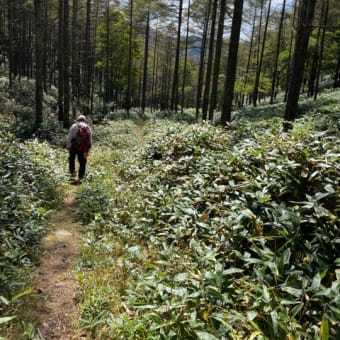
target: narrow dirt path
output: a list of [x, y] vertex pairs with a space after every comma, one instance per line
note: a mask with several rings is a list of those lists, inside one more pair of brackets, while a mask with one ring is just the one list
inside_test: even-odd
[[76, 339], [86, 339], [86, 335], [82, 334], [77, 331], [77, 320], [79, 320], [79, 311], [77, 307], [77, 284], [74, 271], [77, 258], [80, 252], [83, 226], [78, 222], [77, 209], [77, 204], [75, 198], [77, 187], [71, 185], [66, 197], [60, 206], [51, 216], [48, 221], [48, 225], [50, 231], [43, 241], [45, 252], [41, 259], [41, 263], [38, 269], [38, 275], [36, 288], [39, 298], [34, 312], [39, 316], [39, 324], [36, 329], [36, 336], [40, 339], [44, 340], [57, 339], [63, 340]]

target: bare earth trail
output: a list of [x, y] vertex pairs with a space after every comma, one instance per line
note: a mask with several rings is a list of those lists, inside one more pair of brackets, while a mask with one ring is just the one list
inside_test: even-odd
[[35, 288], [39, 298], [35, 306], [33, 313], [37, 315], [39, 321], [36, 330], [36, 337], [43, 340], [58, 339], [62, 340], [77, 339], [86, 339], [86, 335], [82, 334], [77, 331], [77, 323], [79, 319], [79, 311], [77, 307], [77, 284], [74, 271], [77, 259], [80, 253], [83, 225], [78, 221], [77, 210], [77, 204], [75, 199], [76, 187], [71, 185], [67, 194], [60, 206], [50, 217], [47, 223], [50, 230], [43, 240], [43, 244], [45, 251], [41, 259], [41, 263], [38, 269], [38, 275]]

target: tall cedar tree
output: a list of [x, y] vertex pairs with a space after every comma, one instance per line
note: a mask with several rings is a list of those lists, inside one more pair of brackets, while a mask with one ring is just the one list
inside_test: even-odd
[[58, 119], [60, 122], [64, 122], [64, 65], [63, 50], [64, 46], [63, 41], [63, 37], [64, 15], [64, 9], [63, 11], [64, 2], [63, 0], [59, 0], [58, 9], [58, 47], [57, 51], [58, 69]]
[[214, 0], [213, 3], [212, 15], [211, 22], [210, 35], [209, 48], [207, 66], [205, 82], [205, 86], [204, 90], [202, 108], [202, 120], [206, 120], [207, 118], [208, 109], [209, 103], [210, 90], [211, 80], [211, 75], [213, 59], [214, 42], [215, 38], [215, 30], [216, 22], [217, 10], [218, 0]]
[[35, 47], [36, 69], [35, 77], [36, 79], [35, 100], [36, 108], [35, 125], [36, 131], [40, 127], [43, 121], [43, 79], [44, 81], [43, 71], [44, 53], [43, 44], [44, 24], [42, 19], [43, 17], [43, 10], [42, 6], [43, 0], [34, 0], [35, 25]]
[[199, 67], [198, 78], [197, 83], [196, 102], [195, 107], [196, 105], [196, 118], [198, 121], [199, 115], [199, 111], [201, 107], [201, 101], [203, 85], [204, 76], [205, 62], [205, 55], [207, 39], [208, 30], [211, 6], [211, 2], [209, 0], [208, 4], [204, 21], [204, 25], [203, 30], [201, 42], [200, 52]]
[[[288, 58], [287, 63], [287, 70], [285, 88], [284, 102], [288, 101], [287, 100], [289, 85], [290, 78], [289, 76], [291, 72], [292, 65], [291, 64], [293, 49], [294, 35], [295, 29], [293, 29], [292, 28], [289, 40]], [[295, 0], [294, 5], [293, 16], [291, 26], [295, 28], [297, 16], [298, 6], [298, 0]]]
[[271, 0], [269, 0], [268, 8], [265, 25], [263, 37], [262, 41], [262, 45], [260, 55], [258, 66], [256, 71], [255, 82], [253, 93], [253, 104], [256, 108], [258, 97], [259, 88], [260, 82], [260, 77], [262, 69], [263, 59], [267, 34], [271, 5]]
[[274, 62], [274, 66], [273, 73], [271, 90], [270, 99], [270, 104], [274, 104], [274, 99], [276, 96], [277, 81], [278, 75], [278, 63], [280, 51], [281, 41], [282, 35], [283, 23], [285, 15], [285, 12], [286, 0], [283, 0], [282, 8], [281, 13], [278, 32], [276, 48]]
[[[301, 0], [300, 9], [297, 32], [294, 51], [293, 62], [290, 77], [290, 81], [287, 100], [284, 117], [285, 121], [293, 121], [296, 116], [298, 108], [298, 103], [303, 76], [309, 38], [311, 31], [316, 0]], [[284, 123], [285, 129], [289, 129], [292, 125]]]
[[209, 120], [213, 122], [213, 116], [215, 108], [216, 108], [217, 100], [218, 84], [220, 68], [220, 64], [222, 48], [223, 41], [224, 25], [225, 16], [226, 8], [226, 0], [221, 0], [220, 7], [220, 12], [219, 16], [218, 29], [216, 43], [215, 56], [213, 73], [212, 84], [210, 103], [209, 112]]
[[188, 49], [189, 30], [190, 20], [190, 0], [189, 0], [188, 4], [187, 17], [186, 33], [185, 46], [184, 65], [183, 70], [183, 79], [182, 83], [181, 100], [181, 112], [182, 114], [184, 109], [185, 91], [187, 67]]
[[253, 51], [254, 40], [256, 24], [257, 11], [257, 7], [255, 6], [253, 19], [252, 30], [251, 34], [249, 50], [248, 54], [246, 70], [242, 88], [242, 96], [240, 106], [243, 106], [244, 104], [244, 99], [247, 86], [249, 78], [249, 74], [251, 63], [251, 59]]
[[179, 7], [178, 22], [177, 37], [176, 52], [174, 70], [172, 89], [171, 102], [171, 107], [170, 105], [171, 110], [175, 110], [175, 112], [177, 112], [178, 100], [178, 95], [179, 73], [179, 62], [180, 48], [181, 34], [182, 16], [183, 4], [183, 0], [179, 0]]
[[326, 25], [327, 25], [329, 9], [329, 0], [325, 0], [325, 2], [323, 2], [322, 12], [321, 21], [322, 30], [321, 37], [320, 47], [318, 55], [318, 60], [316, 74], [316, 79], [314, 95], [314, 99], [316, 100], [319, 90], [319, 85], [323, 56], [325, 39]]
[[221, 118], [221, 125], [225, 126], [229, 122], [231, 121], [231, 116], [232, 104], [234, 92], [234, 87], [236, 76], [237, 63], [238, 45], [239, 47], [240, 32], [242, 20], [243, 4], [243, 0], [235, 0], [234, 5], [234, 10], [232, 22], [231, 32], [226, 74], [225, 81], [225, 94], [223, 102]]
[[130, 0], [130, 8], [129, 29], [129, 41], [128, 62], [128, 68], [127, 72], [128, 76], [127, 82], [126, 103], [126, 108], [127, 114], [129, 117], [129, 113], [131, 105], [131, 98], [132, 68], [132, 60], [133, 56], [132, 51], [132, 45], [133, 25], [133, 15], [134, 1]]
[[146, 24], [145, 39], [144, 58], [143, 77], [142, 98], [141, 109], [142, 107], [142, 112], [144, 115], [146, 104], [146, 98], [147, 82], [148, 62], [149, 37], [150, 25], [150, 10], [148, 7], [147, 12], [147, 19]]
[[63, 55], [64, 75], [63, 73], [64, 81], [64, 91], [63, 95], [64, 105], [64, 109], [63, 126], [67, 129], [70, 125], [69, 115], [70, 103], [70, 54], [69, 31], [69, 0], [64, 0], [64, 16], [63, 37], [63, 41], [64, 47], [63, 51]]

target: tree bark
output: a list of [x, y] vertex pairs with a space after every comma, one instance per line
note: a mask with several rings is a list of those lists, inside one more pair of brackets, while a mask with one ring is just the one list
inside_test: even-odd
[[205, 63], [205, 56], [207, 37], [209, 22], [211, 6], [211, 2], [209, 0], [208, 4], [207, 11], [205, 18], [204, 26], [202, 36], [200, 51], [200, 55], [199, 68], [197, 85], [196, 102], [196, 120], [198, 120], [199, 116], [199, 111], [201, 107], [201, 99], [203, 86]]
[[271, 89], [270, 104], [273, 104], [276, 92], [277, 83], [278, 71], [278, 61], [280, 52], [281, 40], [283, 24], [285, 13], [286, 0], [283, 0], [282, 9], [281, 13], [279, 26], [278, 33], [276, 49], [273, 74], [272, 83]]
[[148, 7], [147, 12], [147, 19], [146, 26], [145, 39], [144, 58], [143, 77], [142, 97], [142, 105], [141, 105], [143, 116], [145, 112], [146, 102], [147, 81], [148, 63], [148, 52], [149, 40], [150, 20], [150, 11]]
[[230, 41], [225, 82], [225, 94], [223, 102], [221, 118], [221, 125], [226, 126], [231, 120], [231, 116], [232, 104], [234, 92], [234, 86], [236, 77], [237, 61], [238, 48], [239, 46], [240, 32], [242, 20], [243, 4], [243, 0], [235, 0], [234, 5], [234, 12], [232, 22]]
[[225, 15], [226, 9], [226, 0], [221, 0], [220, 7], [220, 14], [219, 19], [217, 36], [216, 43], [215, 56], [213, 73], [212, 84], [209, 111], [209, 118], [208, 116], [209, 121], [213, 121], [213, 117], [217, 102], [218, 83], [219, 77], [221, 56], [223, 40], [224, 26]]
[[64, 81], [63, 79], [64, 85], [64, 91], [63, 95], [64, 103], [64, 109], [63, 126], [67, 129], [70, 125], [69, 113], [70, 109], [70, 52], [69, 29], [69, 0], [64, 0], [64, 17], [63, 34], [63, 38], [64, 50], [63, 55], [64, 75], [63, 73]]
[[58, 119], [60, 122], [64, 122], [64, 68], [63, 47], [64, 47], [63, 42], [63, 33], [64, 17], [63, 19], [64, 13], [63, 7], [64, 5], [63, 0], [59, 0], [58, 15], [58, 49], [57, 53], [58, 71]]
[[126, 103], [126, 107], [127, 115], [129, 118], [129, 114], [131, 105], [131, 84], [132, 78], [131, 80], [132, 70], [132, 57], [133, 59], [132, 50], [132, 45], [133, 25], [133, 7], [134, 3], [133, 0], [130, 0], [130, 9], [129, 30], [129, 41], [128, 62], [128, 75], [127, 84]]
[[207, 66], [205, 84], [203, 99], [202, 112], [202, 120], [206, 120], [207, 118], [208, 109], [209, 103], [210, 90], [211, 80], [211, 75], [213, 59], [214, 42], [215, 36], [216, 17], [217, 13], [217, 6], [218, 0], [214, 0], [213, 4], [212, 15], [211, 24], [210, 35], [209, 48]]
[[44, 31], [42, 17], [43, 19], [43, 15], [42, 0], [34, 0], [35, 24], [35, 53], [36, 69], [35, 76], [36, 80], [35, 93], [35, 104], [36, 108], [35, 123], [35, 130], [39, 129], [43, 121], [43, 64], [44, 60], [43, 41], [43, 37]]
[[323, 56], [325, 37], [325, 33], [328, 19], [329, 5], [329, 0], [324, 0], [327, 2], [323, 2], [323, 6], [322, 15], [323, 18], [321, 23], [322, 27], [321, 41], [320, 44], [319, 57], [317, 65], [316, 78], [315, 90], [314, 95], [314, 101], [315, 99], [316, 101], [319, 90], [319, 84], [321, 71]]
[[[290, 79], [290, 85], [289, 85], [287, 101], [284, 117], [285, 121], [293, 121], [295, 118], [297, 113], [299, 97], [303, 78], [305, 59], [306, 59], [308, 43], [311, 30], [311, 26], [314, 14], [314, 11], [316, 0], [302, 0], [301, 2], [298, 26], [294, 52], [292, 69]], [[290, 127], [290, 124], [285, 124], [286, 129]]]
[[72, 64], [71, 68], [72, 78], [71, 76], [72, 82], [72, 99], [79, 103], [80, 95], [80, 78], [79, 55], [79, 48], [78, 37], [79, 33], [78, 20], [78, 0], [73, 0], [72, 21]]
[[171, 102], [170, 108], [176, 112], [177, 112], [178, 100], [178, 95], [179, 73], [179, 56], [180, 50], [181, 32], [182, 18], [183, 0], [179, 0], [179, 13], [178, 20], [177, 39], [176, 50], [175, 61], [173, 79], [172, 89]]
[[259, 87], [260, 81], [260, 77], [262, 69], [263, 58], [265, 46], [266, 41], [267, 31], [269, 20], [271, 5], [271, 0], [269, 0], [268, 8], [265, 25], [263, 38], [258, 67], [256, 73], [254, 88], [253, 93], [253, 104], [255, 108], [257, 105]]
[[91, 76], [92, 68], [91, 62], [92, 56], [92, 50], [91, 27], [91, 15], [92, 5], [91, 0], [87, 0], [86, 5], [86, 15], [85, 34], [84, 57], [84, 78], [83, 82], [84, 90], [84, 98], [87, 104], [85, 108], [87, 115], [90, 111], [90, 102], [89, 104], [91, 93], [91, 84], [92, 74]]
[[250, 67], [252, 54], [253, 52], [253, 47], [255, 31], [256, 23], [257, 12], [257, 8], [255, 6], [253, 21], [251, 37], [249, 49], [248, 57], [247, 61], [246, 72], [243, 84], [242, 91], [242, 96], [240, 106], [243, 106], [244, 104], [244, 100], [246, 87], [248, 83]]
[[181, 96], [181, 113], [183, 113], [184, 108], [185, 92], [186, 78], [187, 66], [188, 46], [189, 33], [190, 15], [190, 0], [189, 0], [188, 4], [186, 32], [185, 49], [184, 63], [183, 74], [183, 78]]
[[297, 14], [298, 0], [295, 0], [294, 4], [293, 19], [292, 25], [293, 29], [291, 29], [290, 41], [289, 48], [289, 52], [287, 64], [288, 65], [287, 69], [286, 80], [285, 93], [284, 98], [284, 102], [288, 101], [287, 100], [289, 86], [290, 76], [292, 65], [291, 66], [292, 63], [293, 43], [295, 31], [295, 26], [296, 18]]

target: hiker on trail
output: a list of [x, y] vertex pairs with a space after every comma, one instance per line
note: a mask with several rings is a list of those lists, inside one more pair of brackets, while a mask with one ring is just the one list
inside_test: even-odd
[[92, 141], [92, 133], [91, 129], [89, 125], [86, 121], [86, 117], [84, 115], [80, 115], [77, 119], [75, 123], [70, 128], [68, 136], [67, 147], [69, 151], [69, 170], [71, 174], [71, 178], [76, 179], [75, 162], [76, 155], [79, 163], [78, 181], [81, 182], [85, 175], [86, 165], [88, 153], [91, 147]]

